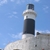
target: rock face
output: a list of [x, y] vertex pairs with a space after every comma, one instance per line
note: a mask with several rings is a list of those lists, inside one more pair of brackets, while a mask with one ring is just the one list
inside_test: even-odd
[[50, 50], [50, 34], [40, 34], [35, 37], [34, 36], [32, 37], [31, 37], [17, 41], [11, 43], [7, 45], [4, 49], [5, 50]]

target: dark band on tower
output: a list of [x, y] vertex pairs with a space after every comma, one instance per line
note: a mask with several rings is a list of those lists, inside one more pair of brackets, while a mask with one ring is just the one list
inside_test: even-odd
[[35, 35], [35, 20], [31, 19], [25, 19], [24, 22], [24, 27], [23, 34], [31, 34]]

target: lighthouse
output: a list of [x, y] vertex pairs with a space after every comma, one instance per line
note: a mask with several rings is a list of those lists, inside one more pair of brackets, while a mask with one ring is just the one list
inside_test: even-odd
[[17, 40], [8, 44], [7, 45], [4, 49], [5, 50], [50, 50], [50, 34], [46, 33], [48, 34], [42, 33], [37, 32], [37, 36], [35, 38], [35, 24], [36, 12], [34, 10], [34, 5], [32, 4], [27, 4], [27, 9], [23, 12], [24, 20], [24, 25], [23, 30], [22, 39], [17, 41]]
[[32, 4], [27, 4], [27, 9], [23, 12], [24, 20], [24, 25], [23, 32], [22, 39], [30, 37], [33, 37], [35, 34], [35, 24], [36, 12], [34, 10], [34, 5]]

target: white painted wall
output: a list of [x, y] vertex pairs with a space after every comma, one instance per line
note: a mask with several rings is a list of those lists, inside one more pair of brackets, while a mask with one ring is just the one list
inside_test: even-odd
[[24, 39], [30, 37], [34, 37], [34, 35], [33, 34], [29, 34], [27, 33], [22, 35], [22, 39]]
[[31, 19], [35, 20], [35, 15], [31, 14], [27, 14], [24, 16], [24, 20], [27, 19]]
[[34, 10], [30, 9], [26, 10], [23, 12], [24, 20], [27, 19], [34, 19], [35, 21], [36, 14]]

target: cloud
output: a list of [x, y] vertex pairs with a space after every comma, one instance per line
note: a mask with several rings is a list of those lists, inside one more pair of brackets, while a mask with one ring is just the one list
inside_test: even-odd
[[21, 5], [23, 3], [30, 3], [35, 2], [39, 2], [41, 0], [10, 0], [11, 2], [15, 2], [16, 4]]
[[10, 18], [11, 18], [15, 15], [9, 15], [11, 16], [7, 16]]
[[22, 0], [22, 3], [26, 2], [24, 1], [26, 0]]
[[22, 35], [22, 32], [21, 32], [17, 34], [9, 34], [10, 37], [16, 39], [21, 39]]
[[[20, 4], [25, 2], [25, 0], [10, 0], [10, 2], [15, 2], [16, 4]], [[8, 1], [9, 0], [0, 0], [0, 5], [6, 4]]]
[[20, 4], [21, 2], [21, 0], [10, 0], [11, 2], [15, 2], [16, 4]]
[[35, 30], [35, 38], [37, 34], [37, 32], [41, 33], [44, 33], [46, 31], [39, 30]]
[[39, 2], [41, 0], [34, 0], [35, 2]]
[[7, 17], [11, 18], [18, 18], [18, 17], [14, 15], [11, 15]]
[[13, 13], [8, 13], [8, 17], [11, 18], [19, 18], [17, 16], [17, 12], [15, 11], [11, 12]]
[[3, 36], [1, 32], [0, 35], [1, 38]]
[[17, 0], [16, 4], [21, 4], [21, 1], [19, 0]]
[[48, 13], [48, 11], [49, 7], [45, 5], [44, 6], [43, 8], [44, 12]]
[[[27, 3], [25, 2], [31, 3], [32, 1], [39, 2], [41, 0], [10, 0], [10, 2], [16, 2], [14, 3], [18, 4]], [[8, 1], [9, 0], [0, 0], [0, 5], [6, 4]], [[28, 1], [29, 1], [30, 2], [28, 2]]]
[[21, 4], [25, 2], [27, 0], [17, 0], [16, 3], [17, 4]]
[[9, 1], [14, 2], [14, 0], [11, 0]]
[[38, 31], [40, 34], [50, 34], [50, 31], [48, 30], [43, 31], [41, 30], [35, 30], [35, 38], [37, 34]]
[[38, 33], [44, 34], [42, 33], [46, 34], [50, 34], [50, 30], [43, 30], [45, 31], [39, 30], [35, 30], [35, 33], [40, 32]]
[[7, 0], [0, 0], [0, 5], [6, 4], [7, 2]]
[[50, 31], [48, 30], [46, 30], [46, 33], [50, 33]]
[[21, 4], [25, 2], [27, 0], [10, 0], [11, 2], [15, 2], [17, 4]]
[[0, 32], [0, 37], [2, 35]]
[[38, 32], [41, 33], [46, 31], [36, 30], [35, 31], [36, 34]]
[[8, 44], [7, 43], [3, 43], [4, 46]]
[[16, 10], [15, 12], [14, 10], [13, 14], [17, 14]]

